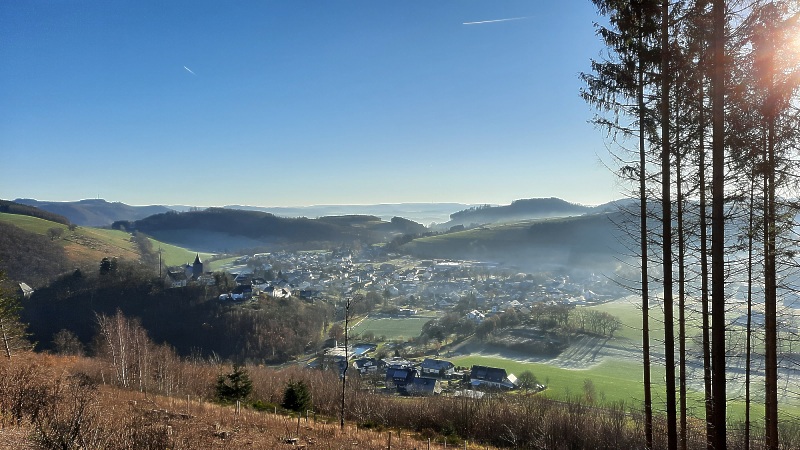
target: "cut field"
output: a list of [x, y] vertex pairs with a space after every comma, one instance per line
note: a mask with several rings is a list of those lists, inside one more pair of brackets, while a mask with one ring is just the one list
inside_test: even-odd
[[356, 326], [352, 327], [353, 332], [362, 335], [369, 331], [373, 332], [376, 337], [384, 337], [388, 340], [405, 340], [419, 336], [425, 323], [436, 317], [433, 316], [416, 316], [418, 317], [398, 318], [378, 318], [369, 317], [359, 322]]

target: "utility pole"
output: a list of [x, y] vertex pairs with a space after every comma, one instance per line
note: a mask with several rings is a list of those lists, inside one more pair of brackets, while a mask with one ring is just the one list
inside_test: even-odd
[[340, 428], [343, 432], [344, 428], [345, 404], [346, 373], [349, 365], [347, 349], [348, 349], [348, 338], [349, 316], [349, 312], [352, 302], [352, 297], [348, 297], [345, 302], [344, 309], [344, 319], [345, 324], [344, 329], [344, 367], [342, 373], [341, 411], [340, 414]]

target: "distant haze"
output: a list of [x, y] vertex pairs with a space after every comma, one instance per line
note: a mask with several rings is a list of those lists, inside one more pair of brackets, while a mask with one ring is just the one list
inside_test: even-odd
[[387, 221], [394, 217], [402, 217], [427, 226], [433, 223], [441, 224], [450, 220], [450, 214], [474, 206], [469, 204], [453, 203], [399, 203], [395, 204], [357, 205], [323, 205], [292, 207], [265, 207], [230, 205], [225, 208], [263, 211], [284, 217], [302, 217], [315, 218], [324, 216], [356, 214], [377, 216]]

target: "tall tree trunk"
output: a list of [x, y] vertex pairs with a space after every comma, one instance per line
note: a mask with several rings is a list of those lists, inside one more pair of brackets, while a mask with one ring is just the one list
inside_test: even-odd
[[704, 100], [704, 89], [701, 82], [700, 99], [700, 148], [698, 173], [700, 186], [699, 201], [700, 245], [701, 293], [702, 328], [703, 375], [704, 381], [704, 399], [706, 418], [706, 441], [708, 450], [713, 448], [713, 412], [710, 337], [709, 308], [709, 285], [707, 204], [706, 163], [705, 131], [706, 127]]
[[[775, 121], [773, 104], [768, 105], [769, 113], [767, 127], [767, 160], [765, 166], [767, 205], [765, 227], [765, 240], [766, 244], [765, 261], [765, 389], [765, 405], [766, 449], [771, 450], [778, 450], [777, 369], [777, 298], [776, 245], [775, 154]], [[770, 97], [774, 94], [770, 90]]]
[[712, 44], [714, 61], [711, 80], [712, 98], [712, 167], [713, 171], [712, 192], [712, 246], [711, 250], [712, 270], [712, 394], [714, 421], [714, 448], [718, 450], [726, 448], [726, 379], [725, 316], [725, 263], [724, 259], [725, 229], [724, 195], [725, 169], [725, 132], [724, 127], [725, 77], [725, 10], [726, 4], [724, 0], [713, 0], [712, 7], [713, 33]]
[[701, 186], [699, 203], [700, 225], [701, 304], [702, 316], [702, 340], [703, 362], [704, 396], [706, 419], [706, 441], [708, 450], [713, 448], [713, 413], [712, 386], [711, 354], [710, 331], [709, 286], [708, 237], [706, 179], [705, 145], [701, 143], [702, 147], [700, 157], [699, 177]]
[[686, 403], [686, 341], [685, 318], [685, 253], [684, 218], [683, 214], [684, 208], [684, 202], [682, 188], [682, 160], [680, 150], [676, 154], [676, 183], [677, 189], [676, 193], [677, 209], [676, 213], [678, 246], [678, 280], [679, 336], [678, 340], [679, 348], [679, 390], [680, 446], [681, 450], [687, 450], [687, 426]]
[[661, 10], [661, 124], [662, 218], [662, 251], [665, 335], [666, 395], [668, 446], [669, 450], [677, 450], [676, 394], [675, 387], [674, 324], [673, 309], [673, 278], [671, 188], [670, 143], [671, 132], [670, 121], [670, 79], [671, 71], [670, 67], [669, 34], [670, 27], [669, 14], [669, 0], [662, 0]]
[[756, 177], [754, 169], [751, 173], [748, 224], [748, 252], [747, 275], [747, 307], [746, 330], [745, 383], [745, 412], [744, 435], [744, 445], [745, 450], [750, 450], [750, 426], [751, 398], [750, 384], [751, 376], [751, 358], [752, 336], [752, 298], [753, 276], [754, 230], [755, 187]]
[[651, 388], [651, 371], [649, 325], [649, 282], [648, 249], [647, 200], [646, 182], [647, 178], [646, 168], [645, 115], [644, 88], [643, 33], [642, 27], [643, 15], [640, 8], [637, 12], [640, 26], [638, 37], [639, 50], [637, 58], [637, 95], [639, 130], [639, 168], [640, 234], [641, 276], [642, 300], [642, 331], [645, 425], [646, 449], [653, 449], [652, 397]]

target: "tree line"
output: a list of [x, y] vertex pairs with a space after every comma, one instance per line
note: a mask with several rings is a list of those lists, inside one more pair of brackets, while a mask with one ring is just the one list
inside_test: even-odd
[[[798, 170], [796, 162], [800, 131], [797, 90], [800, 86], [799, 3], [791, 0], [699, 0], [672, 2], [665, 0], [592, 0], [608, 23], [597, 26], [597, 34], [606, 47], [602, 55], [591, 62], [592, 71], [581, 75], [586, 84], [581, 94], [598, 112], [595, 122], [617, 145], [612, 157], [619, 176], [639, 203], [619, 225], [628, 235], [631, 253], [637, 254], [642, 277], [634, 287], [641, 294], [646, 448], [654, 448], [652, 364], [659, 361], [666, 366], [666, 430], [668, 449], [686, 448], [690, 432], [687, 414], [687, 322], [700, 322], [707, 448], [726, 449], [728, 435], [726, 403], [730, 396], [731, 349], [727, 344], [735, 328], [730, 317], [739, 313], [731, 297], [735, 286], [745, 286], [746, 318], [744, 352], [745, 449], [750, 445], [754, 363], [763, 364], [763, 391], [765, 448], [776, 449], [781, 445], [778, 430], [778, 361], [781, 344], [777, 330], [780, 312], [777, 301], [796, 289], [795, 257]], [[650, 327], [664, 322], [664, 346], [651, 347]], [[752, 319], [756, 312], [764, 316], [763, 328], [756, 327]]]

